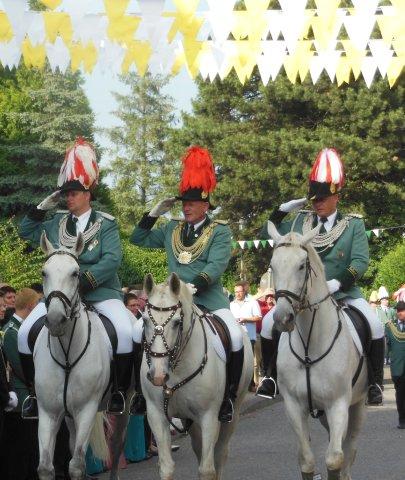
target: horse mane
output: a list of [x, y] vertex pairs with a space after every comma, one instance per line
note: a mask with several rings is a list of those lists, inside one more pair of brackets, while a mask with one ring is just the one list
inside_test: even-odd
[[[324, 278], [325, 274], [324, 266], [321, 259], [316, 250], [311, 243], [307, 243], [305, 246], [307, 250], [310, 263], [311, 267], [312, 267], [316, 274], [321, 274]], [[296, 232], [291, 232], [283, 237], [283, 241], [291, 242], [291, 244], [298, 247], [302, 246], [302, 236]]]

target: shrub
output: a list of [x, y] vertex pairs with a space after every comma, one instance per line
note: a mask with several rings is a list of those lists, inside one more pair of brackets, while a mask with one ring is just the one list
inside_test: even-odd
[[405, 281], [405, 241], [402, 240], [386, 255], [381, 259], [378, 266], [374, 284], [374, 289], [378, 289], [381, 285], [385, 286], [390, 293], [396, 291]]

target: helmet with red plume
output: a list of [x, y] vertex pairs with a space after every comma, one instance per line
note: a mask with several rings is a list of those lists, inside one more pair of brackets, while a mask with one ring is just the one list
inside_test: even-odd
[[197, 146], [190, 146], [187, 150], [182, 159], [183, 165], [181, 180], [179, 187], [180, 195], [176, 197], [178, 200], [187, 201], [203, 201], [209, 203], [211, 209], [214, 209], [210, 202], [209, 194], [214, 191], [216, 184], [215, 170], [211, 156], [207, 149]]
[[325, 148], [319, 152], [317, 156], [309, 177], [309, 191], [308, 198], [312, 200], [320, 198], [324, 198], [340, 192], [344, 184], [344, 169], [338, 152], [332, 148]]
[[61, 167], [57, 184], [62, 192], [71, 190], [88, 191], [93, 192], [98, 182], [99, 176], [99, 171], [95, 151], [93, 146], [81, 137], [79, 137], [71, 148], [67, 149], [64, 161]]

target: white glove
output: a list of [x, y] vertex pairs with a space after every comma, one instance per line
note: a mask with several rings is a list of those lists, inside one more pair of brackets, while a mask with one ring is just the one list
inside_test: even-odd
[[194, 295], [197, 291], [197, 289], [194, 284], [190, 283], [186, 283], [186, 285], [189, 289], [192, 294]]
[[297, 210], [301, 209], [305, 204], [308, 200], [306, 198], [303, 198], [299, 199], [295, 199], [287, 202], [280, 205], [279, 210], [282, 212], [288, 213]]
[[327, 285], [330, 293], [333, 294], [337, 292], [340, 288], [341, 287], [341, 283], [339, 281], [335, 279], [332, 279], [327, 281]]
[[37, 209], [45, 211], [51, 210], [57, 206], [60, 200], [60, 196], [61, 194], [59, 190], [57, 190], [43, 200], [37, 207]]
[[10, 391], [9, 394], [9, 399], [8, 404], [5, 408], [4, 410], [7, 412], [11, 411], [12, 410], [17, 407], [18, 403], [18, 399], [16, 394], [14, 391]]
[[149, 214], [150, 217], [152, 217], [156, 218], [168, 212], [173, 206], [176, 201], [176, 197], [172, 197], [167, 199], [163, 200], [153, 207]]

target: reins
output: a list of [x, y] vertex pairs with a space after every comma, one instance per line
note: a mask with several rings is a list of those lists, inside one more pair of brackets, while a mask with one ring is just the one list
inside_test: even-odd
[[[81, 352], [74, 362], [69, 362], [69, 356], [73, 338], [80, 312], [80, 298], [78, 294], [79, 283], [73, 295], [73, 298], [77, 297], [77, 300], [72, 307], [72, 302], [62, 291], [56, 290], [50, 292], [45, 301], [46, 308], [48, 308], [52, 299], [55, 298], [59, 299], [62, 303], [64, 307], [66, 316], [71, 320], [73, 319], [74, 323], [70, 336], [67, 349], [65, 349], [59, 337], [58, 336], [58, 341], [63, 353], [65, 360], [64, 364], [59, 361], [52, 352], [50, 338], [51, 336], [48, 328], [48, 346], [50, 355], [54, 362], [64, 370], [65, 374], [63, 393], [63, 400], [65, 415], [71, 418], [72, 416], [67, 407], [67, 391], [70, 375], [72, 370], [78, 363], [84, 355], [90, 343], [91, 333], [91, 323], [87, 308], [85, 309], [87, 317], [88, 329], [86, 344]], [[49, 255], [46, 260], [55, 255], [68, 255], [75, 259], [75, 260], [78, 265], [78, 260], [76, 256], [69, 252], [61, 250], [58, 250]]]

